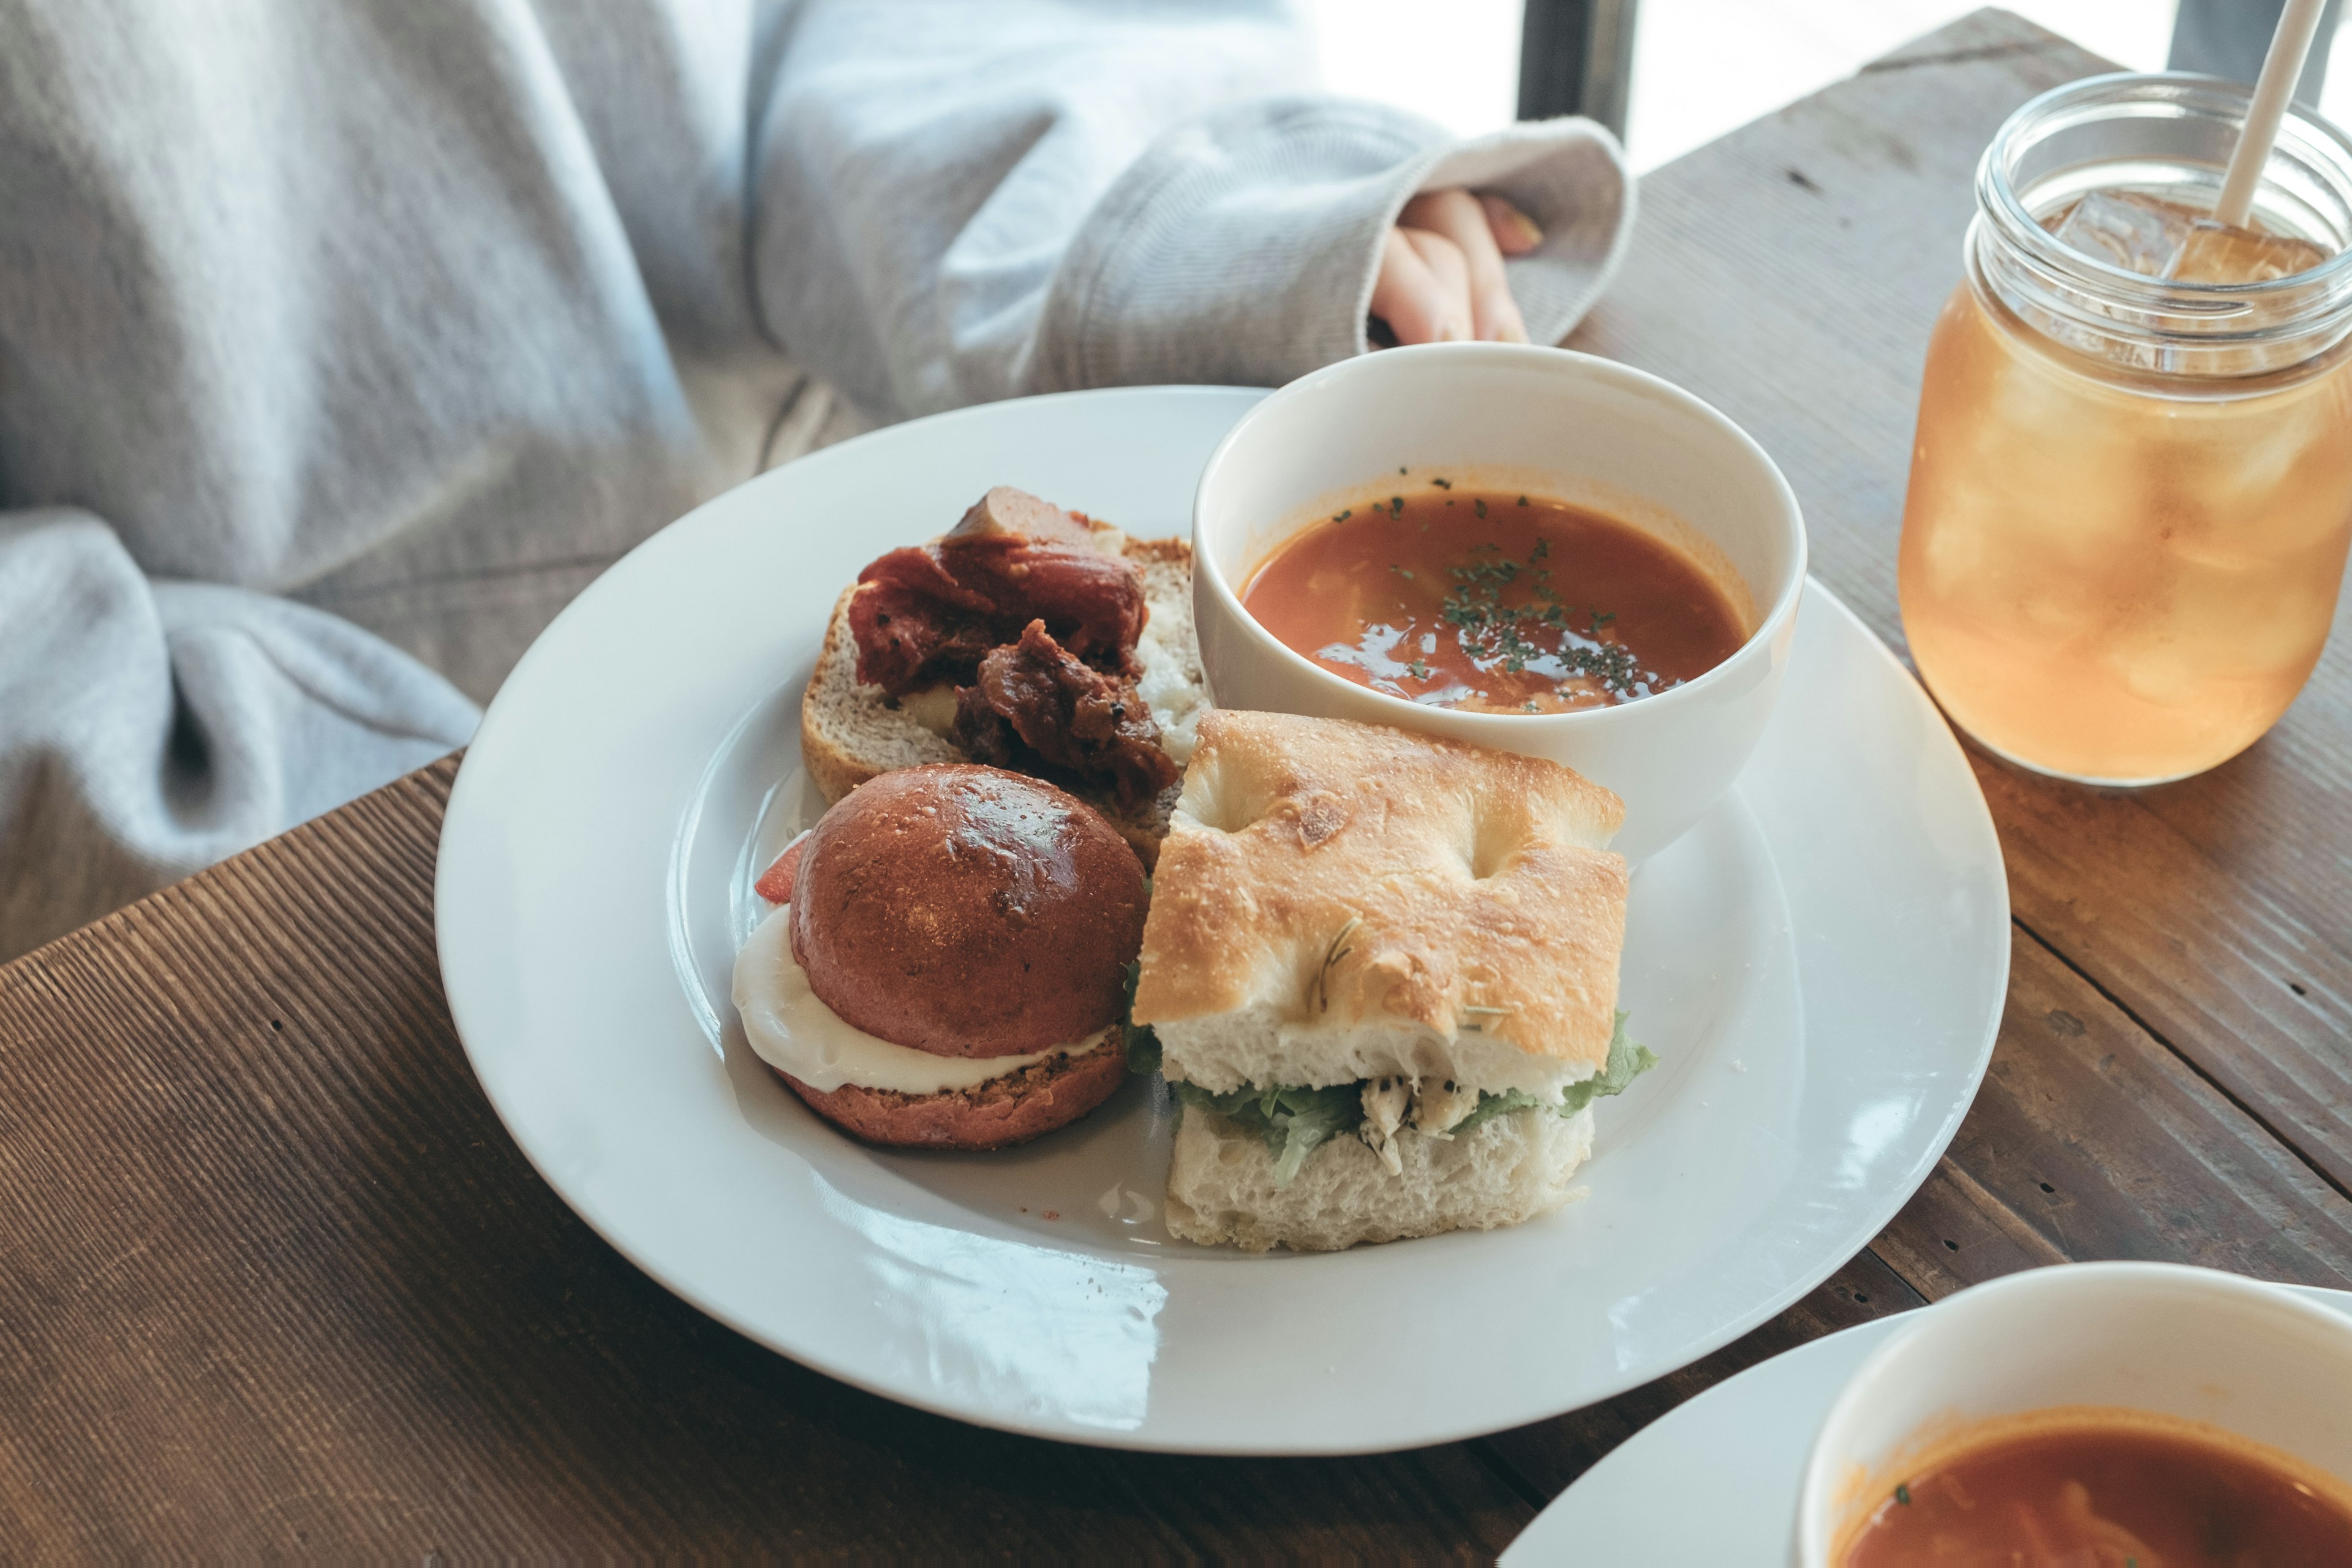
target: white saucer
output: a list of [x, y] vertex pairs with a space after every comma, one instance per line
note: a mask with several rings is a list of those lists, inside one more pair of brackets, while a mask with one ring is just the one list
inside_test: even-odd
[[[1730, 1568], [1783, 1568], [1790, 1560], [1804, 1468], [1816, 1434], [1845, 1382], [1876, 1347], [1907, 1321], [1908, 1314], [1897, 1314], [1829, 1335], [1750, 1368], [1674, 1409], [1610, 1453], [1551, 1503], [1501, 1556], [1503, 1568], [1534, 1568], [1548, 1563], [1702, 1563]], [[2352, 1319], [2352, 1292], [2289, 1285], [2294, 1292]]]
[[797, 764], [796, 700], [835, 595], [874, 555], [940, 531], [990, 484], [1016, 484], [1147, 535], [1183, 532], [1202, 460], [1257, 393], [1199, 388], [1115, 391], [994, 405], [884, 430], [763, 475], [663, 531], [597, 582], [542, 636], [495, 701], [460, 773], [441, 839], [436, 919], [447, 997], [476, 1070], [519, 1145], [560, 1194], [624, 1254], [685, 1299], [760, 1342], [863, 1388], [975, 1422], [1070, 1440], [1199, 1452], [1333, 1453], [1423, 1445], [1521, 1424], [1606, 1397], [1701, 1356], [1782, 1309], [1867, 1242], [1916, 1187], [1956, 1130], [1987, 1063], [2007, 981], [2007, 897], [1998, 844], [1969, 768], [1939, 717], [1892, 657], [1818, 584], [1809, 589], [1781, 707], [1737, 795], [1634, 879], [1622, 1003], [1664, 1066], [1601, 1111], [1588, 1200], [1529, 1226], [1308, 1258], [1200, 1249], [1170, 1240], [1160, 1223], [1167, 1113], [1141, 1081], [1077, 1126], [1000, 1155], [882, 1153], [820, 1123], [748, 1053], [726, 998], [733, 947], [753, 910], [747, 885], [792, 804], [771, 794]]

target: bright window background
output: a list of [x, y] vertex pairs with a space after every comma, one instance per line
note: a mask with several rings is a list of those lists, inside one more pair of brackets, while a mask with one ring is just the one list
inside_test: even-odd
[[[1653, 168], [1846, 75], [1870, 59], [1976, 8], [1966, 0], [1640, 0], [1627, 142], [1636, 170]], [[1304, 0], [1317, 24], [1327, 85], [1334, 91], [1400, 103], [1466, 135], [1494, 129], [1512, 120], [1517, 92], [1520, 0]], [[2174, 0], [2007, 0], [2011, 9], [2133, 69], [2161, 69], [2169, 46]], [[2333, 59], [2322, 110], [2341, 123], [2352, 124], [2352, 44]]]

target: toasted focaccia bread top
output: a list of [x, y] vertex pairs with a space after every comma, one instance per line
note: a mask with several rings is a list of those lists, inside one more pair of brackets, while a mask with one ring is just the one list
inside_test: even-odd
[[1137, 1024], [1161, 1025], [1248, 1012], [1319, 1033], [1389, 1024], [1418, 1026], [1447, 1039], [1470, 1031], [1538, 1058], [1601, 1068], [1612, 1037], [1629, 878], [1623, 858], [1604, 847], [1622, 821], [1620, 798], [1563, 765], [1386, 728], [1286, 715], [1213, 710], [1205, 714], [1155, 877], [1132, 1015]]

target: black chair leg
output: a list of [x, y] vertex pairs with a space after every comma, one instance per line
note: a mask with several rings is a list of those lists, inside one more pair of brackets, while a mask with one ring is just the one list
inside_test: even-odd
[[[2250, 84], [2257, 79], [2285, 0], [2179, 0], [2168, 68], [2200, 72]], [[2342, 0], [2329, 0], [2294, 97], [2305, 105], [2317, 104], [2341, 15]]]
[[1602, 123], [1622, 138], [1625, 132], [1637, 0], [1525, 0], [1517, 110], [1520, 120], [1537, 120], [1580, 113]]

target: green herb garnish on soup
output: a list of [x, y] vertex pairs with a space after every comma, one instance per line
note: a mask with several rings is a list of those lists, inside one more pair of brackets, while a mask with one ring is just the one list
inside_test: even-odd
[[[1360, 516], [1346, 512], [1297, 533], [1255, 572], [1243, 595], [1248, 613], [1278, 639], [1332, 672], [1384, 693], [1427, 705], [1497, 712], [1554, 712], [1612, 705], [1668, 690], [1722, 662], [1745, 640], [1746, 627], [1729, 598], [1693, 559], [1651, 533], [1596, 511], [1546, 500], [1435, 490], [1397, 497]], [[1473, 501], [1469, 515], [1448, 507], [1456, 496]]]

